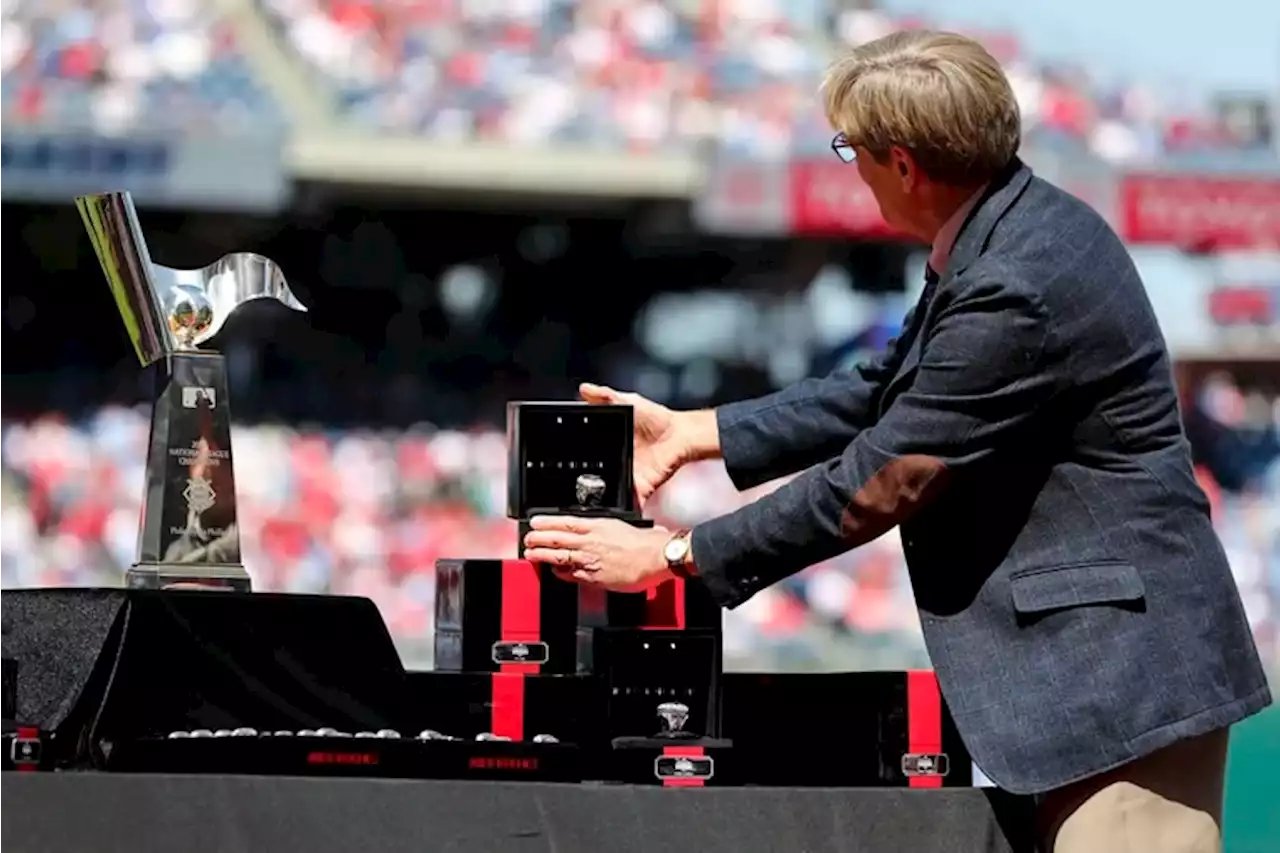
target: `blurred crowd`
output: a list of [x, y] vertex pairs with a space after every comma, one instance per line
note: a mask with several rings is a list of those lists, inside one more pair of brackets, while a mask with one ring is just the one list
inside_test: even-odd
[[[517, 541], [514, 523], [504, 518], [506, 437], [493, 430], [380, 432], [303, 430], [263, 425], [237, 427], [233, 436], [242, 544], [246, 563], [258, 589], [363, 595], [377, 602], [392, 631], [417, 665], [426, 665], [433, 626], [434, 564], [441, 557], [513, 557]], [[4, 587], [115, 584], [135, 556], [148, 424], [142, 409], [106, 408], [78, 423], [53, 415], [4, 426], [0, 552]], [[871, 544], [803, 572], [726, 614], [726, 656], [731, 660], [797, 668], [816, 665], [851, 668], [868, 660], [899, 666], [922, 662], [923, 647], [896, 530]], [[1202, 456], [1200, 472], [1261, 648], [1273, 666], [1280, 664], [1280, 458], [1275, 449], [1280, 404], [1273, 395], [1262, 404], [1218, 377], [1199, 394], [1196, 412], [1257, 448], [1245, 476], [1228, 490], [1213, 473], [1223, 456]], [[704, 463], [683, 471], [654, 498], [652, 515], [673, 525], [690, 525], [754, 499], [760, 492], [737, 493], [719, 464]]]
[[[259, 590], [364, 595], [376, 601], [395, 636], [418, 656], [426, 653], [432, 636], [435, 560], [453, 557], [498, 558], [515, 556], [516, 525], [505, 517], [506, 440], [497, 431], [324, 432], [265, 425], [237, 427], [232, 435], [243, 558]], [[0, 553], [4, 587], [116, 585], [135, 558], [143, 486], [148, 420], [143, 409], [109, 407], [78, 423], [54, 414], [3, 429], [3, 507], [0, 523]], [[795, 664], [824, 650], [812, 648], [815, 627], [822, 642], [853, 631], [911, 658], [920, 652], [919, 628], [901, 566], [902, 548], [894, 536], [810, 571], [728, 615], [725, 650], [730, 656], [779, 655]], [[720, 465], [702, 464], [681, 472], [652, 502], [651, 514], [670, 523], [688, 524], [728, 510], [757, 494], [736, 492]]]
[[1226, 371], [1212, 373], [1193, 387], [1184, 402], [1184, 419], [1197, 467], [1197, 475], [1211, 505], [1215, 522], [1242, 595], [1246, 612], [1262, 652], [1273, 672], [1280, 671], [1280, 371], [1273, 371], [1270, 385], [1241, 384]]
[[278, 109], [254, 77], [237, 45], [233, 29], [216, 11], [218, 5], [201, 0], [4, 0], [0, 44], [4, 121], [17, 124], [93, 130], [109, 134], [124, 134], [139, 128], [176, 128], [186, 131], [237, 130], [279, 123]]
[[[257, 10], [277, 32], [285, 55], [304, 66], [350, 120], [376, 131], [451, 140], [484, 139], [519, 145], [568, 145], [632, 151], [697, 150], [711, 144], [743, 156], [772, 157], [824, 149], [831, 133], [815, 107], [821, 72], [835, 51], [902, 28], [935, 25], [959, 29], [955, 22], [897, 18], [859, 0], [258, 0]], [[112, 133], [157, 120], [201, 127], [278, 119], [237, 49], [233, 29], [201, 0], [5, 0], [3, 24], [3, 90], [6, 121], [90, 123]], [[1039, 145], [1089, 151], [1115, 162], [1178, 156], [1240, 154], [1272, 144], [1255, 125], [1222, 117], [1178, 93], [1138, 84], [1102, 84], [1079, 65], [1038, 61], [1011, 34], [974, 32], [1004, 62], [1021, 102], [1028, 136]]]
[[[825, 66], [838, 50], [905, 28], [955, 24], [892, 16], [867, 4], [825, 0], [451, 0], [261, 0], [293, 48], [327, 81], [356, 119], [378, 129], [459, 139], [480, 138], [528, 144], [576, 144], [647, 151], [714, 143], [746, 156], [782, 156], [799, 149], [823, 149], [831, 133], [816, 108], [816, 93]], [[1028, 134], [1040, 144], [1086, 147], [1107, 159], [1121, 161], [1248, 148], [1257, 140], [1174, 101], [1184, 99], [1140, 85], [1101, 86], [1080, 66], [1037, 62], [1012, 34], [974, 32], [1005, 65], [1019, 97]]]

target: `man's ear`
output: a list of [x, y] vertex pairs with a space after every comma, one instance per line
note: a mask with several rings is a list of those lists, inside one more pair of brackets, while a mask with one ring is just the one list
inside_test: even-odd
[[890, 149], [890, 165], [901, 182], [904, 190], [910, 191], [918, 181], [918, 170], [909, 152], [897, 145]]

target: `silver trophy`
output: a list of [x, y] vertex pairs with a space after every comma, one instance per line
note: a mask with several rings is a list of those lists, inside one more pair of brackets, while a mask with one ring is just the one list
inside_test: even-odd
[[233, 253], [201, 269], [183, 270], [152, 264], [130, 194], [118, 192], [77, 197], [76, 203], [139, 360], [156, 376], [137, 562], [125, 575], [129, 587], [166, 588], [189, 586], [249, 591], [251, 581], [242, 563], [237, 522], [226, 371], [223, 356], [197, 348], [215, 335], [239, 306], [253, 299], [274, 299], [297, 311], [307, 310], [294, 296], [275, 262], [253, 253]]

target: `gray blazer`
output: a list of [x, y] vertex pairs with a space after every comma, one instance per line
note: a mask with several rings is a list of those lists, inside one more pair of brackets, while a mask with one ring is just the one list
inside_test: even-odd
[[732, 480], [742, 489], [793, 472], [809, 469], [762, 500], [694, 528], [692, 542], [698, 575], [723, 606], [733, 607], [781, 578], [871, 540], [898, 524], [925, 638], [946, 701], [974, 760], [999, 786], [1016, 793], [1038, 793], [1093, 775], [1182, 739], [1231, 724], [1269, 705], [1270, 695], [1232, 575], [1193, 474], [1166, 348], [1140, 277], [1120, 240], [1096, 212], [1015, 161], [968, 218], [935, 294], [909, 314], [902, 334], [879, 360], [859, 370], [805, 381], [767, 397], [721, 407], [717, 413], [723, 454]]

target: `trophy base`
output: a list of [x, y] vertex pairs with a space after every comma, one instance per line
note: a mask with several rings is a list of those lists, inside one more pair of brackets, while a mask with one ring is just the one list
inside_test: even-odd
[[251, 592], [251, 579], [244, 567], [239, 565], [210, 565], [158, 564], [135, 564], [126, 571], [126, 587], [134, 589], [187, 589], [242, 592]]

